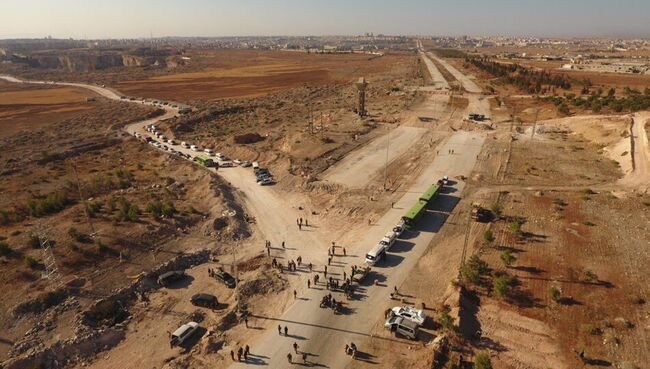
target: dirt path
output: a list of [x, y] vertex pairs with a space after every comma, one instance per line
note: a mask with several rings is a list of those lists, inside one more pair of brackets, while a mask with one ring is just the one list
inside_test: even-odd
[[633, 155], [634, 161], [634, 169], [627, 175], [618, 182], [627, 186], [640, 187], [647, 190], [650, 186], [650, 143], [644, 126], [650, 118], [650, 112], [637, 113], [633, 116], [632, 133], [632, 138], [634, 141]]
[[356, 150], [342, 160], [331, 167], [324, 174], [324, 179], [330, 181], [342, 184], [351, 188], [360, 188], [365, 186], [371, 179], [377, 175], [382, 168], [403, 154], [419, 140], [427, 130], [423, 128], [419, 128], [406, 126], [400, 126], [386, 134], [377, 138], [365, 146], [360, 150]]

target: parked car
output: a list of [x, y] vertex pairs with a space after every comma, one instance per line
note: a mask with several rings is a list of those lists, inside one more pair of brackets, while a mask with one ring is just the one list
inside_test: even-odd
[[161, 286], [166, 286], [176, 281], [183, 279], [185, 276], [185, 272], [181, 270], [177, 270], [179, 271], [171, 271], [161, 274], [158, 278], [158, 284], [163, 285]]
[[191, 303], [196, 306], [200, 306], [204, 307], [215, 308], [219, 305], [218, 300], [216, 296], [210, 294], [204, 293], [200, 293], [193, 295], [191, 298]]
[[219, 164], [220, 167], [234, 167], [235, 165], [230, 161], [224, 161]]
[[403, 306], [401, 307], [392, 307], [391, 311], [393, 315], [403, 317], [412, 321], [421, 326], [423, 325], [426, 319], [426, 314], [421, 310], [416, 309], [410, 306]]
[[228, 288], [234, 288], [236, 285], [236, 281], [234, 277], [227, 272], [226, 272], [222, 270], [215, 270], [213, 274], [213, 277], [218, 280], [225, 284]]
[[171, 343], [170, 341], [171, 346], [176, 346], [181, 344], [187, 339], [193, 335], [199, 328], [199, 324], [195, 322], [190, 322], [183, 325], [173, 332], [171, 336]]
[[444, 185], [448, 185], [449, 181], [448, 176], [447, 177], [446, 175], [442, 177], [442, 182]]
[[260, 185], [271, 185], [276, 183], [275, 180], [271, 177], [267, 177], [269, 178], [265, 178], [260, 181], [259, 182]]
[[240, 165], [242, 167], [249, 167], [251, 166], [251, 162], [249, 161], [245, 161], [247, 160], [243, 161], [242, 161]]
[[208, 148], [207, 148], [203, 151], [210, 156], [215, 156], [215, 154], [213, 150]]
[[190, 149], [194, 151], [199, 152], [200, 150], [200, 148], [198, 146], [194, 145], [190, 145]]
[[418, 326], [416, 323], [408, 319], [398, 316], [391, 316], [385, 323], [385, 327], [389, 329], [390, 331], [408, 338], [413, 340], [417, 338], [418, 330], [419, 332]]

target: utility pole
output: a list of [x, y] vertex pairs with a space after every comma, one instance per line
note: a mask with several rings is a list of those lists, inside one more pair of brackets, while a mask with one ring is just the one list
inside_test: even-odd
[[389, 154], [390, 133], [390, 130], [387, 135], [386, 157], [385, 162], [384, 181], [383, 187], [385, 191], [386, 190], [387, 182], [387, 169]]
[[76, 169], [76, 165], [73, 161], [72, 166], [72, 167], [75, 177], [77, 183], [77, 187], [80, 201], [84, 206], [84, 211], [86, 215], [87, 222], [90, 228], [91, 232], [91, 237], [93, 237], [95, 233], [94, 227], [92, 223], [92, 221], [88, 212], [88, 206], [86, 201], [82, 194], [81, 186], [77, 170]]

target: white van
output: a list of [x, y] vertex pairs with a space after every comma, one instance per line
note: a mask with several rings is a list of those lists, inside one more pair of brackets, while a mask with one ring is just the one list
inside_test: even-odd
[[200, 151], [199, 147], [198, 147], [195, 145], [191, 145], [190, 148], [192, 150], [198, 152]]
[[418, 326], [415, 322], [400, 316], [391, 316], [385, 323], [385, 327], [396, 334], [399, 334], [410, 339], [416, 339], [419, 331]]
[[186, 142], [181, 142], [181, 146], [184, 148], [188, 148], [191, 146]]
[[171, 338], [171, 345], [174, 346], [182, 344], [183, 342], [193, 334], [194, 334], [199, 327], [199, 324], [195, 322], [190, 322], [183, 325], [173, 332]]
[[377, 262], [385, 258], [386, 254], [386, 247], [380, 243], [381, 244], [378, 244], [366, 254], [365, 263], [372, 266], [376, 265]]
[[259, 168], [259, 163], [255, 161], [255, 162], [252, 163], [252, 168], [255, 169]]
[[210, 156], [215, 156], [215, 154], [213, 150], [208, 148], [207, 148], [203, 151]]

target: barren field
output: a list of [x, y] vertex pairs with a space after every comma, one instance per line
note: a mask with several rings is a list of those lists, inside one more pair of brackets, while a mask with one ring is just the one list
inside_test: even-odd
[[36, 130], [54, 122], [75, 116], [82, 112], [86, 112], [95, 108], [97, 104], [93, 102], [87, 102], [86, 98], [94, 95], [86, 91], [69, 87], [49, 87], [21, 85], [0, 80], [0, 138], [4, 138], [23, 130]]
[[237, 51], [233, 52], [217, 52], [200, 55], [200, 63], [206, 63], [205, 68], [195, 72], [184, 72], [161, 76], [157, 76], [143, 80], [134, 80], [118, 83], [115, 87], [128, 95], [180, 100], [184, 101], [252, 97], [268, 94], [306, 85], [322, 85], [328, 83], [349, 83], [361, 77], [380, 72], [401, 61], [402, 57], [397, 55], [388, 55], [381, 57], [362, 55], [323, 55], [289, 52], [270, 52]]

